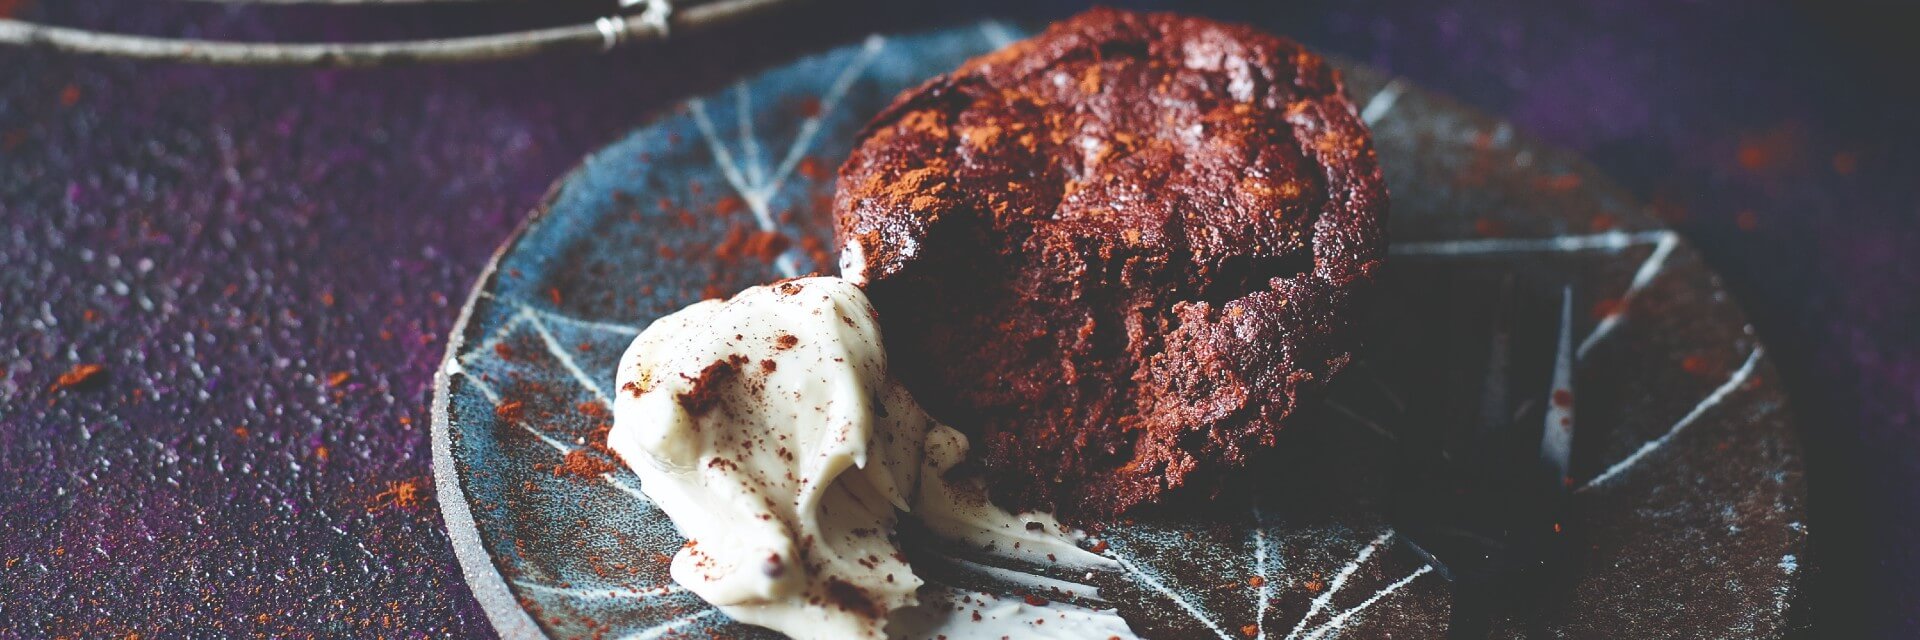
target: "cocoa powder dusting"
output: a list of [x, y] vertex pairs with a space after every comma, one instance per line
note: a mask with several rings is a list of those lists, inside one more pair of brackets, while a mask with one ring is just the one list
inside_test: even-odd
[[866, 591], [857, 586], [837, 578], [830, 578], [826, 584], [826, 596], [832, 604], [850, 612], [876, 619], [884, 616], [885, 612], [879, 604], [873, 601]]
[[797, 171], [804, 177], [810, 180], [818, 181], [830, 175], [817, 158], [809, 156], [803, 159], [797, 166]]
[[601, 422], [585, 437], [586, 445], [567, 453], [560, 462], [554, 466], [553, 472], [556, 477], [568, 477], [582, 479], [592, 479], [619, 469], [621, 465], [621, 458], [607, 446], [607, 436], [611, 429], [611, 423]]
[[722, 260], [730, 261], [746, 258], [755, 258], [765, 263], [770, 263], [790, 246], [791, 242], [785, 235], [775, 231], [763, 231], [753, 230], [742, 224], [735, 224], [729, 228], [728, 233], [713, 250], [714, 256]]
[[566, 454], [561, 461], [554, 469], [554, 475], [561, 477], [590, 478], [615, 470], [619, 467], [610, 459], [598, 455], [585, 448], [572, 451]]
[[748, 360], [745, 356], [734, 355], [724, 360], [717, 360], [703, 369], [696, 377], [687, 378], [693, 382], [693, 388], [676, 396], [677, 401], [691, 414], [697, 416], [702, 415], [711, 410], [719, 401], [720, 390], [739, 374], [740, 366]]

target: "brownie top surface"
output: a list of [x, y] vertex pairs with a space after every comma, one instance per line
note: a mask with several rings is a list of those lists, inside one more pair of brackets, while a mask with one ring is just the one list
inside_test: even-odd
[[1056, 24], [1043, 34], [978, 58], [901, 96], [864, 130], [862, 144], [842, 170], [842, 237], [868, 237], [869, 264], [884, 270], [898, 267], [888, 249], [913, 246], [920, 231], [956, 209], [991, 212], [994, 227], [1045, 236], [1110, 238], [1148, 253], [1176, 256], [1205, 271], [1237, 259], [1308, 258], [1319, 239], [1336, 245], [1319, 257], [1330, 272], [1379, 259], [1381, 225], [1377, 215], [1340, 216], [1316, 230], [1322, 216], [1355, 200], [1384, 201], [1367, 136], [1332, 67], [1296, 43], [1249, 27], [1184, 16], [1097, 9]]

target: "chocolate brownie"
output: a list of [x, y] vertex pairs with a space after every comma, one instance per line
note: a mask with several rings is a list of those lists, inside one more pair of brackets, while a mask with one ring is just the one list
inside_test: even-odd
[[1386, 196], [1369, 137], [1335, 70], [1298, 44], [1251, 28], [1178, 15], [1096, 9], [1051, 26], [1044, 34], [975, 59], [902, 94], [869, 124], [840, 172], [835, 207], [843, 275], [864, 284], [882, 316], [892, 368], [930, 411], [974, 437], [997, 498], [1009, 507], [1050, 509], [1080, 519], [1113, 515], [1181, 491], [1209, 497], [1256, 453], [1272, 448], [1295, 409], [1349, 362], [1355, 345], [1354, 308], [1384, 259]]

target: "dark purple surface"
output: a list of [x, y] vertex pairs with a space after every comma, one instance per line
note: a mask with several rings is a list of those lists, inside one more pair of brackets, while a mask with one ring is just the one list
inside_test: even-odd
[[[802, 37], [760, 34], [672, 55], [639, 52], [595, 60], [553, 59], [466, 68], [339, 72], [213, 70], [0, 51], [0, 488], [0, 637], [316, 632], [327, 635], [487, 635], [488, 629], [456, 569], [431, 497], [425, 427], [430, 380], [458, 301], [489, 254], [550, 183], [585, 153], [643, 121], [648, 110], [795, 50], [816, 48], [862, 31], [945, 19], [860, 11], [873, 22], [825, 28]], [[1899, 634], [1920, 611], [1920, 549], [1920, 351], [1920, 166], [1911, 85], [1890, 61], [1914, 56], [1885, 17], [1864, 11], [1853, 21], [1797, 6], [1653, 2], [1291, 3], [1284, 9], [1199, 8], [1265, 25], [1510, 118], [1523, 130], [1584, 153], [1661, 209], [1720, 269], [1772, 348], [1806, 424], [1812, 511], [1808, 595], [1796, 613], [1823, 637]], [[23, 14], [141, 31], [246, 36], [368, 34], [515, 25], [516, 10], [469, 10], [450, 20], [415, 11], [346, 13], [383, 19], [380, 28], [353, 28], [319, 10], [254, 13], [159, 3], [65, 0], [26, 6]], [[60, 374], [81, 362], [106, 364], [104, 379], [86, 388], [48, 391]], [[419, 486], [412, 505], [393, 489]], [[1054, 15], [1078, 6], [1043, 2]]]

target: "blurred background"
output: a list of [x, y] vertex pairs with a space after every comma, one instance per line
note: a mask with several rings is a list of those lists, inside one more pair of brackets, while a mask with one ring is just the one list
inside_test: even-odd
[[[484, 263], [551, 183], [584, 155], [680, 100], [797, 54], [851, 41], [868, 32], [918, 29], [991, 16], [1034, 21], [1075, 13], [1083, 2], [997, 0], [959, 3], [809, 2], [710, 37], [592, 56], [567, 54], [471, 65], [355, 70], [211, 68], [0, 48], [0, 611], [0, 636], [273, 635], [491, 636], [462, 579], [432, 501], [427, 426], [432, 374], [461, 301]], [[1808, 451], [1812, 547], [1795, 620], [1801, 637], [1914, 637], [1920, 627], [1920, 323], [1920, 122], [1914, 13], [1871, 2], [1307, 0], [1272, 2], [1125, 2], [1126, 7], [1181, 10], [1258, 24], [1510, 119], [1521, 132], [1579, 152], [1621, 181], [1701, 250], [1744, 305], [1786, 378]], [[0, 0], [0, 16], [129, 33], [241, 40], [361, 40], [462, 35], [587, 22], [610, 11], [611, 2], [501, 0], [402, 7], [239, 6], [153, 0]], [[84, 395], [54, 392], [80, 363], [100, 363]]]

